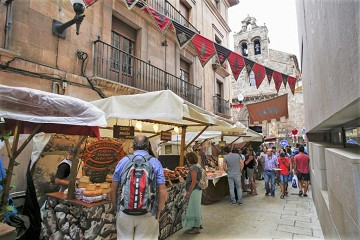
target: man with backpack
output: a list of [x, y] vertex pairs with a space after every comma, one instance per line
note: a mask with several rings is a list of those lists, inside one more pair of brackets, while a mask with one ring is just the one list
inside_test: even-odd
[[147, 137], [143, 136], [135, 136], [133, 144], [134, 153], [121, 159], [115, 169], [111, 186], [111, 199], [113, 206], [117, 212], [117, 239], [152, 239], [157, 240], [159, 235], [159, 220], [160, 214], [165, 205], [167, 192], [166, 192], [164, 172], [160, 161], [148, 153], [149, 141]]

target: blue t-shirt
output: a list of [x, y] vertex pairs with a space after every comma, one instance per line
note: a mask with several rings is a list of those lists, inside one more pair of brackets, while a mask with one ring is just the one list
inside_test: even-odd
[[[165, 184], [165, 180], [163, 168], [159, 160], [154, 157], [152, 157], [149, 161], [153, 168], [156, 180], [157, 185], [164, 184]], [[116, 167], [114, 172], [112, 181], [117, 182], [121, 182], [121, 172], [122, 174], [124, 168], [129, 161], [131, 160], [127, 156], [122, 159], [119, 162]], [[139, 155], [144, 156], [149, 155], [147, 151], [143, 150], [137, 150], [133, 153], [134, 157], [135, 155]]]

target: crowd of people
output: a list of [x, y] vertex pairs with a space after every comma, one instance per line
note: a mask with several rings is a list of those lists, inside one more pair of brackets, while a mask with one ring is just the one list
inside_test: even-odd
[[[145, 136], [136, 136], [133, 143], [134, 153], [133, 159], [128, 155], [118, 164], [115, 170], [111, 187], [111, 198], [114, 209], [117, 213], [117, 232], [118, 238], [142, 238], [146, 236], [151, 239], [157, 239], [159, 235], [159, 225], [158, 221], [161, 212], [165, 205], [166, 191], [163, 169], [160, 162], [154, 155], [151, 149], [149, 141]], [[309, 169], [309, 157], [305, 146], [297, 144], [293, 150], [289, 145], [278, 150], [274, 146], [270, 147], [263, 144], [257, 151], [250, 147], [244, 147], [240, 149], [226, 147], [223, 149], [225, 154], [224, 159], [224, 171], [226, 171], [228, 179], [230, 196], [230, 204], [235, 205], [243, 205], [243, 192], [247, 192], [252, 196], [258, 195], [257, 188], [257, 181], [264, 180], [266, 192], [265, 195], [275, 197], [275, 186], [280, 184], [280, 198], [283, 199], [288, 193], [288, 183], [291, 182], [295, 173], [298, 179], [299, 196], [307, 197], [310, 176]], [[118, 195], [119, 187], [124, 185], [123, 178], [127, 168], [131, 163], [136, 157], [141, 159], [143, 157], [148, 157], [148, 166], [153, 174], [153, 182], [157, 192], [155, 202], [149, 209], [140, 214], [132, 212], [132, 209], [126, 209], [130, 206], [123, 204], [122, 196]], [[189, 169], [185, 185], [186, 193], [185, 197], [188, 201], [186, 213], [183, 217], [182, 221], [183, 227], [188, 228], [187, 233], [192, 234], [200, 233], [202, 226], [201, 201], [202, 189], [199, 184], [202, 174], [202, 169], [204, 166], [204, 158], [198, 153], [194, 152], [190, 152], [185, 155], [185, 159]], [[68, 185], [67, 179], [69, 171], [69, 165], [74, 154], [71, 150], [65, 160], [60, 163], [58, 169], [56, 176], [56, 182], [64, 188]]]

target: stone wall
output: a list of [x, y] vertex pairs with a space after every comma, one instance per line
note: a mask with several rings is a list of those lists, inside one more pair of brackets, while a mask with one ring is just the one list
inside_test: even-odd
[[[64, 199], [59, 199], [48, 195], [48, 200], [44, 211], [41, 235], [40, 239], [62, 240], [65, 239], [83, 239], [87, 240], [116, 239], [116, 216], [111, 212], [112, 208], [111, 203], [107, 201], [100, 205], [91, 207], [87, 207]], [[167, 188], [167, 198], [164, 209], [159, 220], [160, 234], [159, 239], [164, 239], [182, 228], [182, 216], [187, 207], [187, 202], [185, 198], [185, 184], [179, 183]]]

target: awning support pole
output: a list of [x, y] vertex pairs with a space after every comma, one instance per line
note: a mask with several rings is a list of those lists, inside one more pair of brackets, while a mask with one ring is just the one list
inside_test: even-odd
[[16, 121], [16, 126], [14, 132], [13, 138], [14, 138], [13, 142], [13, 146], [11, 147], [8, 139], [5, 140], [7, 151], [9, 158], [9, 162], [7, 170], [7, 173], [3, 190], [1, 198], [0, 207], [0, 221], [1, 223], [5, 216], [7, 211], [6, 206], [8, 201], [7, 200], [9, 196], [11, 180], [12, 180], [13, 170], [16, 164], [16, 161], [15, 161], [18, 156], [31, 140], [33, 137], [38, 131], [42, 125], [43, 124], [38, 124], [26, 140], [21, 146], [18, 150], [17, 148], [20, 135], [20, 131], [22, 126], [22, 122], [20, 121]]
[[179, 165], [180, 167], [184, 166], [184, 153], [185, 147], [184, 149], [185, 143], [186, 127], [187, 126], [183, 126], [181, 127], [182, 129], [181, 140], [180, 155]]
[[184, 150], [188, 148], [205, 130], [206, 132], [206, 129], [210, 126], [205, 126], [205, 127], [202, 131], [198, 132], [200, 133], [196, 135], [190, 142], [190, 143], [187, 144], [184, 148]]
[[69, 181], [68, 192], [68, 200], [75, 199], [75, 185], [78, 168], [79, 160], [79, 156], [78, 158], [79, 153], [79, 149], [81, 145], [85, 140], [88, 137], [86, 136], [82, 136], [79, 141], [74, 148], [75, 152], [74, 157], [73, 155], [72, 165], [70, 171]]

